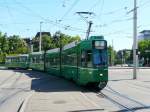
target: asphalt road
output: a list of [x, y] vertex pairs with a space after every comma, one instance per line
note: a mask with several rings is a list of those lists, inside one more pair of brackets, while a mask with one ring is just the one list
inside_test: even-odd
[[24, 112], [54, 112], [58, 111], [62, 112], [64, 111], [77, 112], [82, 111], [86, 112], [90, 111], [95, 112], [104, 111], [113, 112], [111, 111], [134, 112], [132, 111], [141, 112], [150, 112], [150, 69], [142, 69], [138, 70], [137, 80], [132, 80], [132, 69], [109, 69], [109, 82], [106, 88], [100, 92], [90, 91], [84, 88], [80, 87], [69, 81], [67, 81], [61, 78], [55, 77], [50, 76], [44, 73], [32, 71], [20, 70], [0, 70], [0, 112], [19, 112], [20, 109], [25, 102], [26, 99], [31, 95], [32, 95], [26, 105]]

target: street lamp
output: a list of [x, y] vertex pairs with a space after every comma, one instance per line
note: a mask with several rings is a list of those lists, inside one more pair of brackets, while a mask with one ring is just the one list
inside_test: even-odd
[[42, 24], [43, 22], [41, 20], [40, 25], [40, 34], [39, 47], [39, 52], [41, 52], [41, 48], [42, 38], [42, 34], [41, 30], [42, 28]]
[[60, 61], [60, 76], [62, 73], [62, 67], [61, 69], [62, 61], [62, 41], [60, 32], [59, 32], [55, 34], [57, 35], [56, 36], [59, 40], [59, 46], [60, 50], [59, 55], [60, 59], [59, 63]]

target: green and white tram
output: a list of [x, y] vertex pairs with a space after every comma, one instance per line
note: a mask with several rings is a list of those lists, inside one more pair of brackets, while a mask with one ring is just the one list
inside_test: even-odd
[[[99, 87], [99, 89], [103, 89], [106, 85], [108, 80], [108, 61], [107, 46], [107, 42], [108, 41], [104, 40], [103, 36], [91, 36], [89, 40], [85, 40], [78, 42], [73, 42], [64, 46], [61, 50], [58, 48], [52, 49], [47, 51], [44, 60], [44, 52], [34, 52], [26, 56], [27, 57], [23, 60], [24, 64], [19, 61], [16, 60], [21, 60], [22, 56], [20, 55], [16, 57], [7, 57], [7, 61], [6, 63], [8, 67], [15, 67], [28, 68], [26, 67], [36, 70], [45, 71], [52, 75], [54, 75], [64, 77], [67, 79], [75, 81], [77, 84], [85, 86], [87, 85], [95, 87]], [[20, 64], [17, 63], [19, 62]]]
[[69, 44], [64, 46], [61, 52], [59, 48], [50, 50], [47, 52], [46, 59], [46, 70], [52, 74], [65, 77], [65, 78], [74, 80], [77, 84], [82, 85], [91, 85], [97, 87], [99, 86], [100, 89], [102, 89], [106, 86], [108, 79], [108, 73], [107, 54], [107, 42], [100, 36], [92, 36], [89, 40], [85, 40], [80, 42], [73, 42]]
[[6, 67], [11, 68], [24, 68], [25, 69], [29, 67], [29, 65], [28, 61], [29, 55], [27, 54], [21, 54], [21, 55], [7, 56], [6, 57]]
[[33, 52], [29, 54], [29, 68], [33, 69], [34, 70], [44, 71], [44, 60], [43, 53], [45, 52]]

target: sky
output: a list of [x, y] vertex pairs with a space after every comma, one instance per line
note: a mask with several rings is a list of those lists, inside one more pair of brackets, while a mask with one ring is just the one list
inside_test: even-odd
[[[42, 31], [47, 31], [53, 34], [58, 30], [68, 35], [73, 35], [71, 36], [79, 35], [83, 39], [85, 39], [87, 27], [88, 27], [88, 20], [93, 22], [90, 35], [103, 35], [106, 40], [108, 41], [108, 45], [113, 45], [115, 50], [126, 49], [131, 49], [133, 42], [133, 12], [129, 11], [133, 9], [133, 0], [0, 0], [0, 31], [9, 35], [15, 35], [13, 34], [19, 35], [22, 37], [28, 37], [33, 38], [36, 34], [36, 33], [40, 31], [40, 22], [42, 22]], [[137, 0], [138, 12], [138, 32], [145, 30], [150, 30], [150, 16], [147, 11], [150, 11], [150, 0]], [[79, 15], [75, 12], [88, 12], [93, 12], [93, 15]]]

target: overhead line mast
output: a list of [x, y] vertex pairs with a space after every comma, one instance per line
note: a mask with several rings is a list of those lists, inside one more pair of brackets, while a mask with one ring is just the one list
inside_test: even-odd
[[133, 38], [134, 36], [133, 42], [134, 40], [133, 45], [133, 58], [134, 66], [133, 75], [133, 79], [136, 79], [137, 77], [137, 69], [138, 57], [137, 53], [138, 49], [137, 38], [137, 0], [134, 0], [134, 9], [133, 20], [134, 18], [133, 25]]
[[137, 79], [137, 73], [138, 59], [138, 50], [137, 35], [137, 7], [138, 9], [137, 4], [137, 0], [134, 0], [134, 8], [126, 14], [130, 14], [128, 13], [133, 12], [133, 66], [134, 64], [133, 73], [133, 79]]

